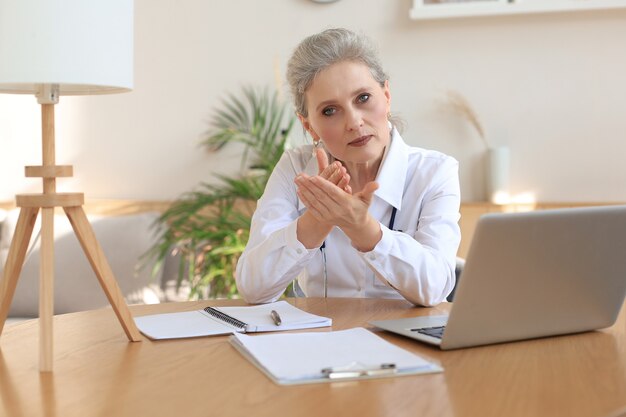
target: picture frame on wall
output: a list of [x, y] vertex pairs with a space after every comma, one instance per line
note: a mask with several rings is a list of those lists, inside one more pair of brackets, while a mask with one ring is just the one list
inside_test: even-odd
[[491, 14], [495, 11], [508, 8], [525, 0], [413, 0], [413, 8], [411, 13], [414, 18], [420, 18], [421, 16], [434, 18], [441, 17], [446, 17], [461, 16]]
[[466, 5], [495, 4], [503, 4], [514, 3], [516, 0], [415, 0], [416, 6], [430, 7], [431, 6], [435, 7], [440, 6], [450, 6], [461, 5], [468, 6]]
[[413, 5], [410, 14], [411, 18], [418, 20], [437, 19], [458, 18], [478, 16], [490, 16], [522, 14], [528, 14], [563, 12], [580, 12], [596, 10], [605, 10], [626, 8], [626, 0], [413, 0]]

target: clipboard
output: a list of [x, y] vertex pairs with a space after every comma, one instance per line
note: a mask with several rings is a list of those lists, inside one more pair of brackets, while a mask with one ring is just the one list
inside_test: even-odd
[[288, 385], [371, 379], [376, 378], [404, 376], [442, 372], [443, 368], [432, 362], [390, 343], [366, 329], [359, 327], [341, 331], [262, 335], [250, 336], [242, 334], [235, 334], [230, 337], [231, 345], [273, 381], [280, 385]]

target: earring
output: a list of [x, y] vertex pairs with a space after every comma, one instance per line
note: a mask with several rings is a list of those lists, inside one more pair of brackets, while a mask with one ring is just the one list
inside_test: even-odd
[[313, 145], [312, 154], [315, 158], [316, 155], [316, 150], [322, 146], [322, 140], [320, 139], [314, 139], [313, 141]]

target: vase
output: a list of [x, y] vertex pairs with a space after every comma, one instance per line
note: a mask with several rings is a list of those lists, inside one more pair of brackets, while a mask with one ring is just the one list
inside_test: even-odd
[[510, 156], [510, 150], [508, 146], [500, 146], [489, 148], [487, 152], [486, 181], [487, 179], [487, 196], [490, 201], [495, 204], [504, 204], [510, 199], [509, 186]]

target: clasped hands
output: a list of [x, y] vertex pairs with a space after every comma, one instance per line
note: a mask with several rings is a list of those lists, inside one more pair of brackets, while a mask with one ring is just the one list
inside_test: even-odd
[[318, 176], [310, 176], [301, 172], [294, 180], [297, 187], [297, 195], [307, 208], [307, 212], [327, 231], [324, 236], [328, 234], [334, 225], [341, 228], [351, 240], [354, 247], [362, 251], [370, 251], [380, 239], [382, 235], [379, 223], [368, 212], [374, 193], [378, 186], [377, 182], [368, 182], [361, 191], [354, 193], [350, 185], [350, 176], [344, 166], [338, 161], [329, 164], [326, 152], [321, 149], [316, 149], [316, 155], [318, 166]]

